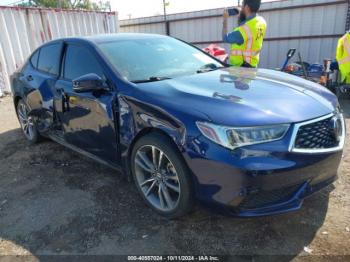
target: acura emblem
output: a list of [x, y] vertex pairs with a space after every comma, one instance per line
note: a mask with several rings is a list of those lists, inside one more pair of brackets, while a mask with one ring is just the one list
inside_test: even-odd
[[335, 116], [330, 120], [329, 125], [330, 129], [333, 135], [337, 142], [339, 142], [342, 135], [342, 128], [341, 119], [337, 116]]

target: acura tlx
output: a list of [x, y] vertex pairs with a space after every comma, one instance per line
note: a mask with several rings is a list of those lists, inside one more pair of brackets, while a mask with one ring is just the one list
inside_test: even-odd
[[246, 217], [276, 214], [300, 209], [304, 198], [334, 182], [341, 159], [345, 138], [345, 123], [337, 98], [323, 86], [280, 72], [263, 69], [252, 69], [231, 67], [217, 60], [195, 47], [177, 39], [158, 35], [140, 34], [116, 34], [112, 35], [59, 39], [46, 43], [34, 51], [22, 68], [11, 77], [12, 92], [17, 115], [25, 137], [32, 143], [36, 143], [43, 137], [47, 137], [69, 148], [120, 171], [134, 181], [141, 198], [158, 213], [169, 218], [179, 217], [191, 210], [195, 201], [220, 209], [232, 215]]

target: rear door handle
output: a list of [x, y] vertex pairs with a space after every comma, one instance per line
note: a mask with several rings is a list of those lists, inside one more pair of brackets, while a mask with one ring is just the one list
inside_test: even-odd
[[33, 76], [31, 75], [29, 75], [26, 77], [27, 81], [33, 81]]

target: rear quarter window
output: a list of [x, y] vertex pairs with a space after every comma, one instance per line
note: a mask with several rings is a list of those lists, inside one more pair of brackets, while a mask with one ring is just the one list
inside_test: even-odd
[[35, 68], [37, 68], [38, 65], [39, 51], [38, 49], [31, 57], [30, 60], [31, 65]]
[[54, 75], [58, 75], [59, 73], [60, 62], [61, 52], [61, 44], [59, 43], [57, 44], [53, 44], [46, 46], [45, 46], [40, 49], [40, 53], [38, 63], [38, 69], [44, 72], [49, 73]]

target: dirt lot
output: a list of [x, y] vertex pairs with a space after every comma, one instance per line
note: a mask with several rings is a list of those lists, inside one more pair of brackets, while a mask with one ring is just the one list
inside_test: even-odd
[[[349, 150], [345, 151], [343, 163], [339, 171], [340, 178], [332, 187], [313, 196], [305, 201], [303, 208], [297, 212], [278, 216], [252, 219], [239, 219], [214, 214], [203, 208], [197, 208], [195, 212], [178, 221], [168, 221], [158, 216], [143, 204], [132, 183], [127, 182], [121, 175], [112, 170], [75, 153], [51, 141], [46, 141], [34, 146], [29, 146], [19, 128], [10, 97], [0, 98], [0, 255], [22, 255], [27, 254], [35, 256], [50, 254], [92, 254], [96, 255], [135, 254], [175, 254], [268, 255], [286, 255], [283, 260], [329, 260], [323, 255], [338, 255], [338, 261], [350, 260], [350, 157]], [[342, 104], [348, 114], [347, 124], [350, 128], [350, 100]]]

